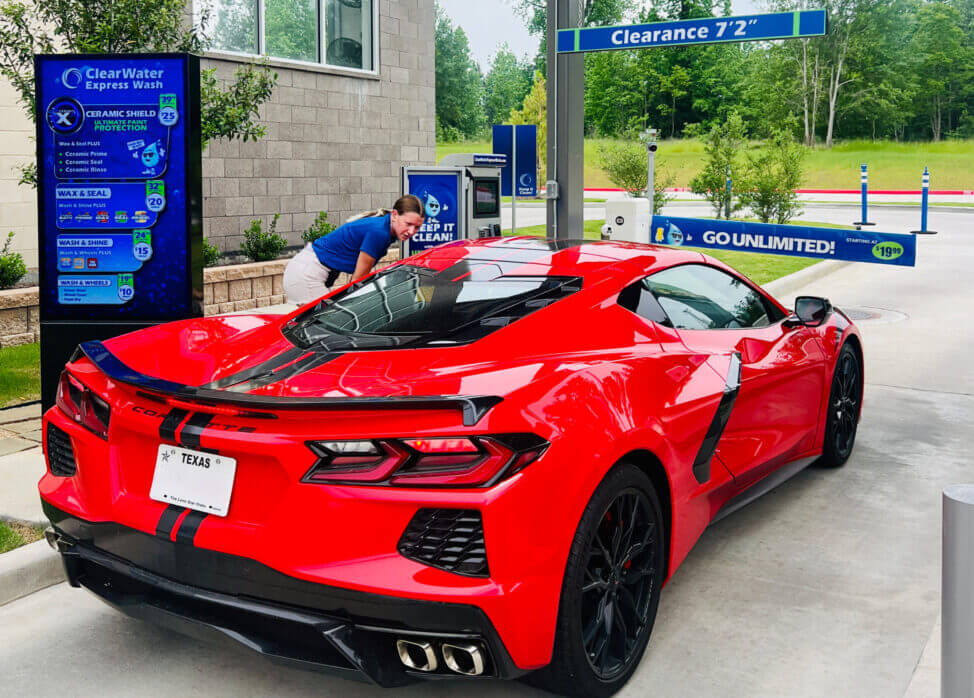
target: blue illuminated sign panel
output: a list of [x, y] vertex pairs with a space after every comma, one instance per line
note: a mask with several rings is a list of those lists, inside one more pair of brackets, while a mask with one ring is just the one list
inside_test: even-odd
[[557, 53], [631, 49], [698, 44], [797, 38], [826, 35], [826, 12], [822, 9], [800, 11], [730, 17], [704, 18], [623, 26], [564, 29], [558, 31]]
[[516, 180], [518, 197], [537, 197], [537, 125], [504, 125], [494, 124], [492, 136], [493, 149], [495, 153], [505, 155], [508, 162], [502, 169], [501, 177], [502, 187], [502, 196], [512, 196], [512, 169], [514, 162], [514, 129], [517, 129]]
[[760, 223], [661, 216], [652, 216], [651, 243], [711, 249], [753, 252], [902, 266], [916, 266], [916, 239], [913, 235]]
[[162, 321], [200, 315], [202, 276], [199, 260], [192, 259], [201, 241], [200, 191], [201, 153], [199, 139], [198, 58], [181, 54], [129, 55], [38, 55], [35, 65], [37, 120], [41, 297], [41, 320]]

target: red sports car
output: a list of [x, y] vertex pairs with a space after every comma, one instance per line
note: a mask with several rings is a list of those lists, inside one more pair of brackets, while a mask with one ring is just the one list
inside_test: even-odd
[[47, 472], [38, 485], [69, 579], [126, 613], [191, 633], [238, 643], [280, 662], [336, 672], [390, 686], [418, 679], [527, 675], [558, 694], [610, 696], [632, 675], [648, 642], [662, 587], [709, 524], [813, 461], [840, 466], [853, 449], [862, 397], [862, 342], [852, 322], [822, 298], [800, 298], [792, 315], [757, 285], [698, 251], [623, 243], [494, 238], [443, 245], [384, 269], [286, 316], [231, 316], [173, 322], [107, 341], [82, 343], [62, 376], [56, 406], [45, 414]]

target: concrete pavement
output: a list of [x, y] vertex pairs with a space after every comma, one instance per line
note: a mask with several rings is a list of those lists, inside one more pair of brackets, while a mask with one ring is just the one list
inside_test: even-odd
[[[965, 212], [934, 210], [930, 225], [942, 234], [921, 239], [916, 270], [853, 264], [790, 294], [819, 293], [860, 317], [866, 352], [866, 401], [856, 449], [846, 467], [834, 471], [810, 469], [708, 530], [663, 593], [655, 631], [644, 659], [624, 696], [904, 696], [923, 698], [937, 694], [936, 632], [939, 609], [940, 549], [940, 492], [947, 485], [974, 480], [968, 445], [974, 436], [974, 374], [966, 352], [974, 340], [974, 326], [966, 320], [974, 295], [969, 269], [974, 261], [974, 241]], [[61, 584], [0, 608], [0, 671], [10, 695], [162, 695], [190, 691], [215, 695], [345, 696], [388, 695], [538, 695], [521, 684], [487, 682], [474, 684], [436, 683], [387, 692], [328, 677], [280, 668], [244, 653], [206, 645], [122, 617], [84, 593]], [[882, 230], [902, 231], [910, 226], [899, 213], [875, 211]], [[816, 209], [812, 219], [848, 218], [848, 208]], [[57, 657], [51, 655], [52, 638], [56, 638]]]

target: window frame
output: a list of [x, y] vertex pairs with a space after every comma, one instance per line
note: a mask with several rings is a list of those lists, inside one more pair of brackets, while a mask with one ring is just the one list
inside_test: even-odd
[[[252, 53], [220, 49], [206, 49], [203, 57], [233, 61], [263, 59], [272, 67], [299, 69], [345, 76], [380, 79], [380, 53], [379, 8], [381, 0], [370, 0], [372, 9], [371, 40], [372, 69], [359, 69], [325, 63], [326, 43], [325, 0], [315, 0], [318, 6], [317, 47], [321, 60], [315, 62], [268, 55], [266, 51], [265, 24], [265, 0], [257, 0], [257, 53]], [[198, 27], [200, 7], [207, 0], [193, 0], [193, 19]]]
[[[637, 283], [642, 283], [661, 273], [682, 267], [701, 267], [711, 269], [741, 281], [762, 300], [769, 321], [767, 325], [759, 326], [732, 327], [694, 328], [683, 328], [676, 325], [660, 301], [656, 293], [649, 288], [646, 289], [654, 298], [668, 321], [669, 327], [679, 332], [688, 331], [694, 332], [705, 331], [737, 331], [760, 330], [780, 324], [787, 318], [788, 314], [766, 293], [749, 279], [738, 273], [733, 273], [729, 271], [705, 262], [690, 261], [656, 270], [640, 279]], [[776, 319], [772, 320], [770, 310], [776, 315], [782, 315]], [[721, 304], [721, 309], [726, 310]]]

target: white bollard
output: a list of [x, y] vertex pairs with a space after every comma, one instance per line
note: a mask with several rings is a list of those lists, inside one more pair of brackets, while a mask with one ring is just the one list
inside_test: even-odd
[[942, 608], [941, 698], [971, 698], [974, 694], [974, 597], [974, 507], [974, 484], [950, 486], [943, 491]]

